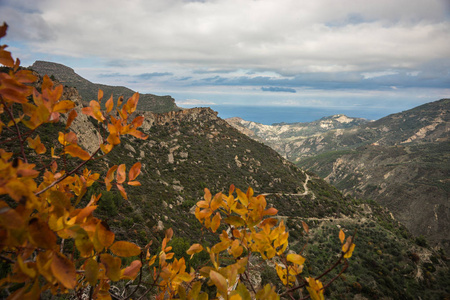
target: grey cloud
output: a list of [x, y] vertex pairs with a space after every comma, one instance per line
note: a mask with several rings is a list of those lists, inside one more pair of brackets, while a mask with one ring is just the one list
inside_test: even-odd
[[167, 76], [173, 75], [173, 73], [167, 72], [153, 72], [151, 73], [143, 73], [135, 76], [141, 79], [150, 79], [154, 77], [158, 77]]
[[263, 91], [272, 92], [281, 92], [296, 93], [296, 90], [291, 88], [275, 87], [261, 87], [262, 92]]

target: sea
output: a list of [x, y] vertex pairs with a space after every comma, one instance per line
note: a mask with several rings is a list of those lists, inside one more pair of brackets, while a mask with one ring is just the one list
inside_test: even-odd
[[343, 114], [349, 117], [362, 118], [370, 120], [376, 120], [396, 111], [391, 112], [384, 110], [365, 108], [358, 109], [332, 108], [305, 107], [269, 106], [242, 106], [220, 105], [211, 105], [210, 108], [218, 112], [218, 116], [224, 119], [232, 117], [239, 117], [245, 120], [259, 123], [269, 125], [276, 123], [283, 123], [310, 122], [333, 115], [339, 114]]

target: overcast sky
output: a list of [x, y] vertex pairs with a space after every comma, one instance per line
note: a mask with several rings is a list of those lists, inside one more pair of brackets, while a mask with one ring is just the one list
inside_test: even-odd
[[420, 104], [450, 96], [450, 0], [208, 0], [201, 1], [187, 0], [0, 0], [0, 18], [9, 24], [8, 36], [1, 42], [8, 44], [15, 57], [19, 57], [25, 66], [30, 65], [36, 60], [46, 60], [65, 64], [90, 81], [114, 85], [124, 85], [140, 92], [174, 96], [180, 106], [221, 104], [320, 107], [336, 107], [372, 109], [388, 113], [414, 107]]

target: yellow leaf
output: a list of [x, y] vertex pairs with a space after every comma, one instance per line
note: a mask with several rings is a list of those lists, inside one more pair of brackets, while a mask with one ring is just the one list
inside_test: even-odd
[[341, 229], [339, 233], [339, 238], [341, 242], [341, 244], [344, 243], [345, 238], [345, 234], [342, 229]]
[[96, 260], [91, 258], [87, 260], [85, 266], [85, 275], [86, 279], [90, 284], [91, 286], [95, 286], [95, 285], [97, 282], [98, 277], [99, 273], [99, 266]]
[[93, 241], [95, 249], [99, 252], [103, 250], [103, 248], [108, 247], [113, 243], [115, 238], [115, 234], [109, 230], [109, 227], [106, 222], [102, 221], [97, 224], [95, 233]]
[[51, 267], [53, 274], [58, 281], [65, 287], [69, 289], [74, 289], [76, 284], [76, 270], [74, 265], [69, 259], [58, 252], [54, 252]]
[[228, 224], [239, 227], [239, 226], [243, 226], [245, 223], [245, 221], [241, 218], [237, 216], [230, 216], [224, 219], [224, 221]]
[[216, 232], [219, 226], [220, 226], [220, 222], [221, 218], [219, 213], [216, 213], [212, 220], [211, 225], [211, 230], [214, 232]]
[[191, 259], [193, 255], [202, 251], [203, 249], [202, 245], [198, 244], [194, 244], [192, 245], [191, 245], [189, 249], [185, 252], [189, 255], [191, 255]]
[[125, 257], [137, 256], [141, 253], [141, 249], [135, 244], [130, 242], [124, 241], [116, 241], [110, 248], [111, 252], [116, 255], [118, 256]]
[[301, 255], [295, 254], [288, 254], [287, 257], [287, 261], [294, 263], [294, 264], [303, 265], [305, 261], [305, 257], [304, 259]]
[[227, 291], [228, 287], [226, 279], [223, 275], [213, 270], [211, 270], [209, 275], [210, 275], [211, 280], [215, 286], [216, 286], [218, 291], [225, 297], [227, 295]]
[[106, 271], [106, 276], [113, 281], [119, 281], [121, 276], [121, 268], [120, 270], [121, 264], [121, 259], [118, 257], [113, 257], [112, 255], [105, 253], [107, 254], [101, 254], [100, 257], [100, 261], [105, 265]]
[[91, 255], [94, 248], [94, 246], [87, 233], [84, 229], [80, 228], [76, 231], [75, 238], [75, 245], [79, 252], [80, 250], [80, 255], [83, 257], [87, 257]]

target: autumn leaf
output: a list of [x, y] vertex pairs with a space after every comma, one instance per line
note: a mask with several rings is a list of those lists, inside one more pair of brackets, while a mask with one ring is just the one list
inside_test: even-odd
[[344, 243], [345, 238], [345, 234], [342, 229], [341, 229], [339, 233], [339, 238], [341, 242], [341, 244]]
[[140, 270], [141, 270], [142, 265], [141, 261], [137, 260], [134, 260], [129, 266], [122, 270], [121, 271], [121, 279], [123, 279], [134, 280], [137, 276], [138, 275]]
[[36, 136], [36, 139], [28, 138], [28, 144], [31, 149], [34, 149], [37, 154], [43, 154], [46, 152], [46, 148], [45, 148], [44, 144], [41, 143], [40, 136]]
[[191, 245], [189, 249], [185, 252], [189, 255], [191, 255], [191, 259], [192, 258], [194, 254], [201, 252], [203, 249], [202, 245], [198, 244], [194, 244], [192, 245]]
[[141, 253], [141, 249], [135, 244], [130, 242], [124, 241], [116, 241], [110, 248], [111, 252], [116, 255], [118, 256], [125, 257], [137, 256]]
[[126, 177], [126, 172], [125, 174], [126, 168], [125, 164], [122, 164], [118, 166], [116, 178], [117, 183], [121, 184], [125, 181]]
[[121, 268], [120, 270], [121, 264], [121, 259], [118, 257], [114, 257], [111, 255], [106, 253], [100, 255], [100, 261], [105, 265], [106, 271], [106, 276], [113, 281], [119, 281], [121, 276]]
[[85, 274], [86, 280], [92, 285], [90, 286], [95, 286], [95, 285], [97, 282], [99, 271], [99, 266], [96, 260], [91, 258], [92, 259], [88, 259], [85, 264]]
[[77, 157], [85, 161], [90, 159], [91, 155], [80, 147], [80, 146], [71, 144], [73, 145], [69, 145], [64, 148], [65, 153], [69, 154], [73, 157]]
[[58, 252], [54, 252], [54, 253], [51, 265], [51, 270], [57, 280], [65, 287], [69, 289], [74, 289], [76, 284], [76, 271], [75, 267], [71, 261], [66, 257]]
[[78, 115], [77, 111], [75, 110], [74, 110], [70, 111], [70, 112], [67, 120], [65, 129], [67, 130], [71, 125], [72, 123]]
[[288, 261], [294, 263], [294, 264], [303, 265], [305, 261], [305, 257], [304, 259], [301, 255], [295, 254], [288, 254], [286, 258], [287, 260]]
[[210, 274], [210, 278], [213, 283], [217, 288], [218, 291], [224, 296], [226, 296], [228, 287], [227, 282], [225, 277], [219, 273], [213, 270], [211, 270], [209, 276]]
[[111, 112], [113, 108], [114, 103], [113, 102], [113, 95], [111, 95], [111, 97], [107, 100], [105, 104], [106, 110], [107, 113]]
[[141, 164], [140, 162], [136, 162], [131, 168], [128, 175], [129, 181], [131, 181], [135, 180], [138, 175], [140, 174], [141, 170]]

